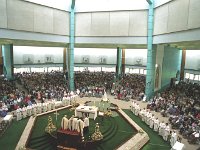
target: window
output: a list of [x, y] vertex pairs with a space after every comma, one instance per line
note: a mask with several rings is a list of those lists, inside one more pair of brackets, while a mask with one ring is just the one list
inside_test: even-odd
[[190, 75], [189, 79], [192, 80], [194, 80], [194, 74], [190, 74]]
[[189, 73], [186, 73], [185, 76], [186, 79], [189, 79], [190, 75]]
[[140, 69], [140, 74], [144, 74], [144, 69]]
[[199, 75], [195, 75], [194, 80], [198, 80], [197, 81], [199, 80]]
[[129, 67], [128, 69], [127, 67], [125, 70], [125, 73], [129, 73], [130, 71]]
[[30, 68], [14, 68], [14, 73], [19, 73], [26, 72], [30, 72]]
[[139, 69], [133, 69], [133, 73], [139, 74]]

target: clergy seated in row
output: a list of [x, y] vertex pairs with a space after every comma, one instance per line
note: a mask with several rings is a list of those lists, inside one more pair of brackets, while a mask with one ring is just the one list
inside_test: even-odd
[[85, 133], [89, 131], [89, 118], [87, 117], [83, 118], [85, 119], [76, 117], [73, 114], [72, 116], [69, 120], [67, 117], [67, 115], [66, 115], [62, 118], [61, 125], [61, 129], [64, 130], [75, 132], [77, 132], [81, 134], [82, 137], [84, 132]]

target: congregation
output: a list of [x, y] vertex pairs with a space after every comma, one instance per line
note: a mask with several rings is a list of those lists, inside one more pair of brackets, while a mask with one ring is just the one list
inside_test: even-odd
[[194, 144], [199, 142], [200, 122], [199, 123], [200, 113], [199, 101], [198, 99], [200, 91], [200, 87], [198, 84], [194, 84], [182, 81], [179, 82], [179, 83], [172, 86], [168, 88], [160, 94], [157, 94], [147, 106], [147, 108], [153, 111], [160, 112], [164, 117], [168, 116], [169, 117], [169, 121], [171, 124], [172, 128], [178, 130], [181, 135], [188, 140], [189, 143], [193, 143]]
[[[72, 91], [68, 91], [68, 83], [63, 72], [53, 71], [48, 73], [27, 73], [15, 74], [15, 80], [11, 81], [1, 78], [0, 82], [2, 83], [0, 87], [1, 93], [1, 99], [0, 108], [1, 116], [4, 117], [7, 113], [7, 112], [15, 110], [14, 113], [18, 121], [31, 115], [36, 116], [35, 115], [55, 109], [58, 105], [63, 106], [69, 105], [73, 101], [75, 101], [75, 97], [79, 95], [80, 97], [91, 96], [102, 98], [107, 91], [116, 98], [122, 100], [127, 100], [134, 99], [141, 100], [144, 95], [145, 85], [145, 75], [128, 74], [124, 75], [120, 81], [114, 82], [115, 74], [106, 72], [75, 72], [75, 88], [78, 90]], [[179, 83], [174, 85], [159, 93], [151, 100], [147, 106], [147, 109], [140, 110], [139, 105], [134, 101], [131, 106], [131, 110], [143, 120], [151, 128], [162, 136], [164, 140], [171, 142], [171, 147], [177, 140], [177, 134], [175, 130], [178, 130], [181, 135], [185, 138], [187, 138], [190, 143], [197, 143], [199, 139], [200, 124], [198, 120], [200, 115], [199, 103], [198, 99], [200, 91], [200, 86], [197, 84], [193, 84], [188, 82], [180, 81]], [[165, 123], [154, 117], [152, 111], [161, 112], [162, 116], [169, 116], [169, 123]], [[20, 91], [17, 87], [15, 82], [19, 82], [28, 92], [27, 96], [24, 91]]]

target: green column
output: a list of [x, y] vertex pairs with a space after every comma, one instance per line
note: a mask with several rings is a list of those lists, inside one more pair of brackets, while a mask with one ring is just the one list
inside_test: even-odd
[[122, 72], [122, 49], [118, 47], [117, 48], [117, 59], [116, 72], [116, 76], [118, 80], [121, 76]]
[[152, 97], [154, 93], [154, 89], [155, 73], [156, 50], [156, 46], [153, 46], [153, 28], [154, 12], [154, 0], [147, 0], [148, 4], [149, 2], [148, 20], [148, 28], [147, 45], [147, 65], [146, 84], [145, 93], [147, 97], [147, 101], [148, 100]]
[[70, 15], [70, 37], [69, 50], [68, 48], [69, 52], [68, 55], [69, 61], [69, 65], [68, 67], [69, 71], [68, 69], [69, 89], [72, 91], [74, 91], [74, 50], [75, 34], [75, 13], [74, 9], [75, 5], [75, 0], [72, 0]]
[[7, 45], [3, 45], [2, 48], [3, 64], [4, 64], [3, 69], [4, 76], [9, 80], [13, 79], [13, 45], [11, 44], [5, 44]]

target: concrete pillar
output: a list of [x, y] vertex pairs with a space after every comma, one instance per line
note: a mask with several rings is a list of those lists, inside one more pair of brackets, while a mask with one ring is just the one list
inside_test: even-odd
[[180, 80], [184, 80], [184, 72], [186, 59], [186, 51], [184, 48], [182, 51], [182, 56], [181, 65], [180, 76]]
[[147, 69], [146, 80], [146, 84], [145, 93], [148, 101], [154, 94], [154, 89], [155, 73], [155, 64], [156, 52], [156, 48], [155, 44], [153, 47], [153, 29], [154, 13], [154, 0], [148, 0], [147, 2], [149, 3], [148, 20], [148, 29], [147, 46]]
[[3, 63], [4, 64], [3, 68], [4, 76], [9, 80], [13, 79], [13, 45], [11, 44], [7, 44], [2, 46]]
[[69, 63], [68, 68], [69, 89], [72, 91], [74, 91], [75, 90], [74, 85], [74, 50], [75, 34], [75, 13], [74, 9], [75, 5], [75, 0], [72, 0], [70, 15], [70, 40], [68, 52]]
[[125, 49], [122, 49], [122, 74], [124, 75], [125, 74], [125, 70], [126, 66], [125, 65], [126, 61], [125, 54]]
[[117, 79], [120, 79], [122, 72], [122, 49], [118, 47], [117, 48], [117, 60], [116, 71], [116, 75]]

